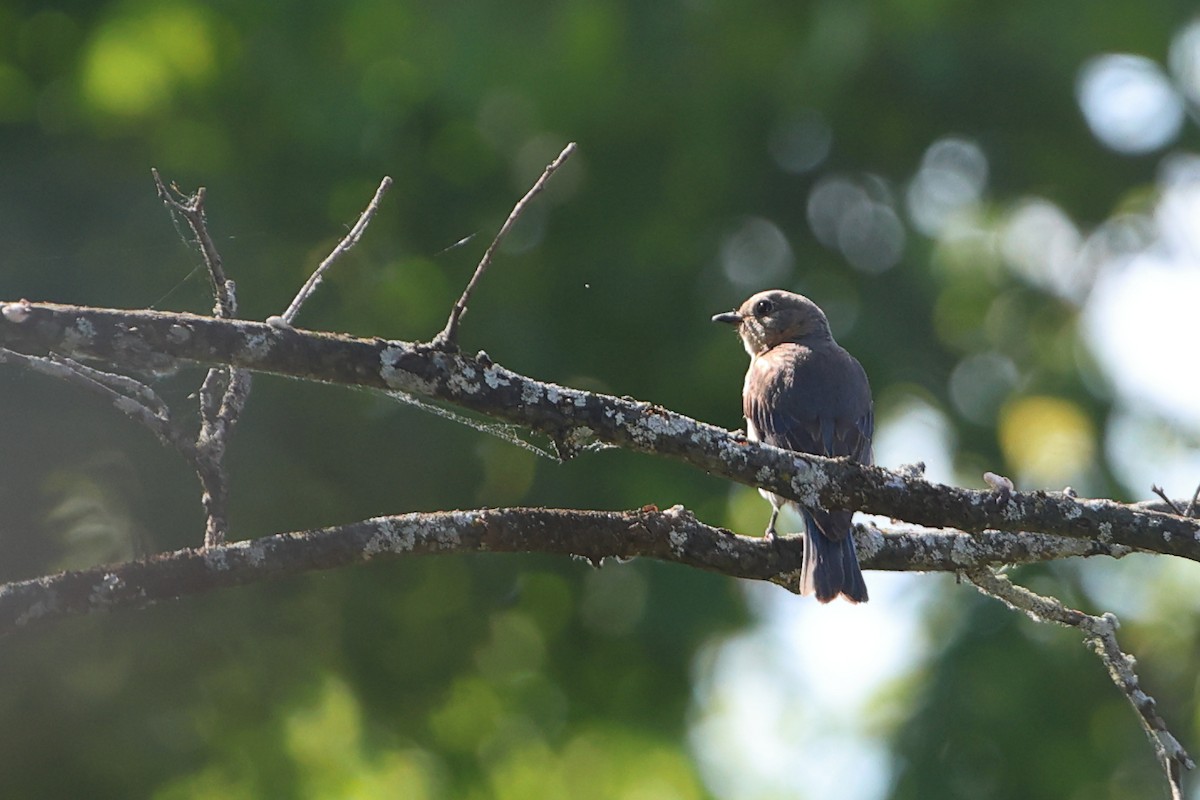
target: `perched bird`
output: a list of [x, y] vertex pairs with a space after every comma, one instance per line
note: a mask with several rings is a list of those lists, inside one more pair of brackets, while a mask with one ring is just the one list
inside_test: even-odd
[[[860, 363], [833, 340], [825, 313], [807, 297], [781, 290], [769, 290], [751, 296], [736, 311], [714, 315], [713, 321], [734, 324], [751, 361], [743, 385], [743, 408], [749, 438], [786, 449], [829, 457], [846, 456], [859, 463], [872, 464], [873, 407], [868, 379]], [[799, 507], [805, 523], [801, 594], [814, 593], [822, 604], [842, 595], [855, 604], [869, 599], [851, 535], [852, 511]], [[765, 535], [772, 540], [780, 507], [793, 501], [760, 489], [774, 507]]]

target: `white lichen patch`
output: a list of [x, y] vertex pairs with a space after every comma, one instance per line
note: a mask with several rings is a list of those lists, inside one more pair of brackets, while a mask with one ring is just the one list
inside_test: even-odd
[[427, 396], [434, 395], [435, 384], [417, 377], [408, 371], [400, 369], [396, 366], [405, 353], [404, 349], [390, 344], [380, 352], [380, 377], [389, 388], [402, 392]]
[[857, 552], [860, 559], [872, 558], [882, 550], [884, 543], [883, 534], [877, 529], [868, 525], [856, 525], [852, 531], [856, 544]]
[[240, 557], [234, 560], [239, 560], [253, 567], [261, 567], [267, 559], [266, 545], [274, 537], [267, 537], [260, 539], [239, 541], [226, 544], [221, 547], [223, 564], [228, 567], [230, 556], [235, 554]]
[[523, 383], [521, 391], [521, 402], [525, 405], [535, 405], [539, 404], [543, 396], [541, 388], [539, 385], [531, 381], [527, 381]]
[[557, 404], [561, 398], [559, 387], [553, 384], [549, 384], [546, 388], [546, 398], [550, 403]]
[[439, 524], [430, 526], [429, 537], [438, 543], [439, 547], [446, 549], [457, 549], [462, 547], [463, 541], [460, 531], [469, 528], [478, 522], [482, 516], [480, 512], [474, 511], [462, 511], [453, 513], [451, 524]]
[[715, 444], [720, 459], [731, 464], [741, 464], [746, 462], [748, 449], [744, 444], [733, 441], [725, 437], [716, 439]]
[[604, 415], [608, 418], [613, 420], [616, 425], [620, 426], [624, 426], [626, 418], [623, 412], [615, 411], [611, 408], [605, 408]]
[[219, 572], [227, 570], [229, 567], [227, 556], [227, 547], [217, 547], [203, 550], [202, 552], [204, 560], [210, 570]]
[[677, 555], [681, 555], [685, 552], [688, 537], [682, 532], [676, 529], [672, 529], [668, 535], [669, 546], [672, 552]]
[[978, 563], [978, 553], [973, 540], [966, 536], [953, 536], [949, 557], [952, 563], [963, 566], [976, 566]]
[[1068, 507], [1064, 513], [1065, 518], [1069, 520], [1073, 520], [1082, 516], [1082, 510], [1078, 504], [1073, 504]]
[[1112, 524], [1108, 522], [1101, 522], [1099, 525], [1099, 531], [1098, 540], [1106, 544], [1112, 543], [1113, 530], [1112, 529]]
[[686, 420], [676, 417], [670, 417], [655, 415], [650, 415], [644, 419], [643, 424], [650, 430], [658, 435], [682, 435], [690, 426]]
[[95, 338], [96, 334], [95, 328], [89, 319], [80, 318], [75, 321], [74, 325], [66, 329], [63, 336], [63, 344], [68, 351], [72, 351], [91, 345]]
[[454, 394], [465, 394], [470, 395], [477, 394], [479, 390], [478, 373], [474, 367], [470, 366], [466, 366], [460, 372], [452, 372], [447, 382], [449, 390]]
[[629, 431], [635, 442], [644, 445], [652, 445], [662, 436], [680, 436], [690, 427], [685, 420], [670, 416], [652, 413], [644, 416], [633, 425]]
[[824, 470], [818, 469], [809, 464], [805, 463], [805, 467], [797, 472], [796, 476], [790, 481], [790, 487], [796, 495], [801, 505], [817, 508], [821, 507], [819, 496], [821, 490], [829, 485], [830, 481]]
[[591, 427], [581, 425], [570, 429], [564, 438], [565, 443], [569, 451], [579, 451], [591, 444], [595, 437], [595, 432]]
[[369, 559], [382, 553], [391, 553], [410, 552], [415, 548], [417, 537], [417, 526], [410, 524], [399, 523], [392, 517], [380, 517], [367, 520], [374, 526], [375, 531], [364, 546], [363, 551], [365, 557]]
[[89, 603], [94, 606], [100, 606], [105, 605], [111, 602], [113, 593], [120, 589], [122, 585], [122, 581], [116, 574], [110, 573], [105, 573], [92, 591], [89, 596]]
[[396, 365], [404, 354], [405, 350], [394, 345], [389, 345], [380, 352], [381, 369], [395, 369]]
[[251, 332], [245, 336], [242, 343], [241, 350], [247, 359], [256, 362], [261, 361], [269, 355], [272, 348], [272, 337], [262, 332]]
[[507, 371], [500, 367], [493, 365], [486, 368], [483, 373], [483, 380], [486, 385], [493, 390], [503, 386], [511, 386], [511, 379], [507, 376]]

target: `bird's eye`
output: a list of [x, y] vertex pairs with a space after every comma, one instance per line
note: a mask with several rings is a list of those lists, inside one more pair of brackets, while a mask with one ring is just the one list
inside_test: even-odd
[[763, 299], [756, 302], [753, 309], [755, 316], [760, 317], [770, 314], [774, 308], [771, 300]]

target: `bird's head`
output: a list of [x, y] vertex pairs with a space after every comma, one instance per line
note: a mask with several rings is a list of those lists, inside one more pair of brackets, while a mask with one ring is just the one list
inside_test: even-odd
[[751, 356], [765, 352], [782, 343], [792, 342], [804, 344], [830, 340], [831, 336], [827, 319], [823, 311], [807, 297], [783, 290], [768, 290], [753, 295], [735, 311], [714, 315], [713, 321], [736, 325], [745, 348]]

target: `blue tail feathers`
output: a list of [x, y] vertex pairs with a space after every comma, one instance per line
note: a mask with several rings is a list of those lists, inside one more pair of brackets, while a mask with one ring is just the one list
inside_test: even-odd
[[[802, 509], [805, 525], [801, 588], [801, 594], [815, 594], [818, 601], [826, 604], [842, 594], [852, 603], [867, 602], [868, 594], [857, 556], [851, 529], [852, 512], [840, 511], [825, 512]], [[837, 538], [831, 538], [826, 532], [834, 534]]]

